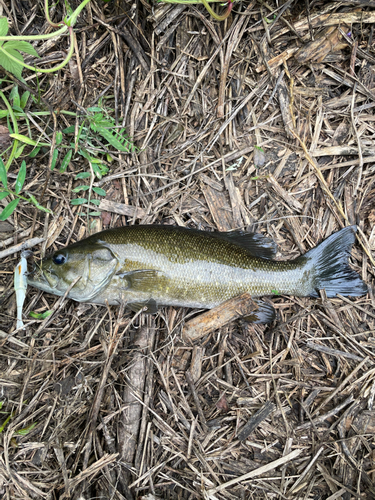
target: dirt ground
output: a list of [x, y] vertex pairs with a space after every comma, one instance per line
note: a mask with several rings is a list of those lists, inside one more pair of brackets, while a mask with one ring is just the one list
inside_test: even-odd
[[[374, 281], [375, 235], [375, 49], [374, 38], [375, 6], [373, 1], [255, 0], [235, 2], [228, 20], [216, 22], [201, 5], [91, 0], [83, 10], [75, 26], [74, 54], [68, 65], [50, 74], [24, 69], [22, 82], [1, 68], [3, 93], [9, 100], [16, 84], [20, 93], [31, 92], [25, 108], [18, 116], [19, 133], [46, 144], [35, 156], [27, 145], [8, 170], [8, 184], [13, 187], [24, 159], [28, 168], [22, 193], [32, 194], [49, 214], [22, 199], [14, 213], [0, 225], [0, 427], [0, 499], [276, 499], [375, 499], [375, 342]], [[12, 272], [20, 257], [19, 244], [39, 237], [40, 243], [32, 248], [35, 259], [102, 229], [133, 224], [170, 224], [213, 231], [248, 230], [262, 233], [277, 242], [279, 259], [295, 259], [344, 226], [358, 224], [357, 240], [351, 255], [351, 265], [369, 285], [368, 296], [327, 298], [270, 297], [278, 313], [270, 325], [253, 325], [238, 318], [194, 341], [181, 335], [184, 325], [198, 311], [166, 306], [153, 315], [78, 303], [28, 288], [24, 309], [25, 329], [16, 330], [16, 307]], [[8, 18], [11, 34], [43, 34], [56, 30], [46, 22], [42, 0], [1, 0], [0, 13]], [[33, 43], [41, 59], [24, 54], [28, 63], [48, 70], [64, 60], [71, 44], [66, 35]], [[127, 147], [105, 140], [91, 125], [98, 113], [111, 122]], [[51, 20], [58, 23], [66, 15], [64, 1], [50, 7]], [[0, 124], [8, 128], [12, 122], [3, 117]], [[226, 7], [217, 2], [214, 11], [224, 11]], [[10, 199], [0, 200], [0, 212]], [[62, 165], [67, 151], [71, 160]]]

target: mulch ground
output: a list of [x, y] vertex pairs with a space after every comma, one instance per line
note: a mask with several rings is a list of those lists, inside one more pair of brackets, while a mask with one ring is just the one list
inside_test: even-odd
[[[30, 119], [19, 118], [19, 133], [53, 143], [31, 159], [28, 147], [9, 169], [8, 182], [13, 186], [23, 159], [28, 164], [24, 190], [54, 212], [48, 215], [22, 200], [13, 215], [0, 226], [0, 252], [4, 251], [0, 267], [0, 426], [0, 497], [6, 499], [284, 499], [375, 499], [375, 412], [375, 316], [373, 288], [375, 237], [375, 88], [374, 3], [369, 1], [236, 1], [231, 15], [225, 22], [214, 21], [201, 5], [91, 0], [75, 25], [75, 54], [69, 64], [56, 73], [38, 75], [24, 69], [24, 83], [3, 72], [2, 90], [8, 97], [15, 85], [32, 93], [26, 110]], [[271, 298], [278, 315], [271, 325], [255, 325], [237, 319], [192, 342], [181, 335], [183, 326], [197, 311], [180, 308], [163, 308], [155, 315], [77, 303], [28, 288], [24, 311], [26, 329], [15, 331], [16, 307], [12, 272], [19, 259], [16, 245], [39, 236], [44, 241], [33, 249], [36, 258], [102, 229], [138, 223], [174, 225], [220, 231], [243, 229], [264, 233], [277, 243], [280, 259], [293, 259], [344, 226], [358, 224], [358, 237], [350, 263], [369, 285], [369, 295], [357, 298], [312, 299], [278, 296]], [[115, 151], [98, 142], [87, 144], [108, 170], [101, 179], [91, 176], [91, 186], [105, 189], [105, 197], [91, 191], [101, 216], [90, 216], [87, 204], [72, 206], [79, 172], [91, 172], [87, 160], [75, 151], [65, 172], [59, 172], [63, 153], [51, 172], [53, 145], [57, 132], [72, 126], [76, 137], [88, 109], [99, 105], [137, 146], [129, 153]], [[52, 32], [45, 20], [42, 1], [16, 0], [1, 2], [0, 11], [9, 19], [11, 35]], [[63, 61], [70, 45], [68, 36], [35, 43], [43, 69]], [[50, 10], [55, 22], [64, 17], [62, 1]], [[30, 319], [30, 311], [40, 313], [54, 311], [46, 319]], [[63, 144], [74, 143], [74, 135], [63, 134]]]

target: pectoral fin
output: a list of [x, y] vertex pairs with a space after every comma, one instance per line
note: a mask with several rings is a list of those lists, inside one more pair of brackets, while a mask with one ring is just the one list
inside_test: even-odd
[[144, 302], [140, 302], [128, 303], [127, 306], [130, 309], [134, 312], [138, 312], [142, 309], [145, 308], [145, 312], [148, 313], [152, 314], [156, 313], [158, 309], [156, 301], [152, 299], [149, 300]]
[[161, 272], [156, 270], [136, 270], [131, 272], [123, 273], [119, 273], [116, 275], [124, 279], [127, 283], [127, 289], [134, 291], [145, 292], [151, 292], [160, 289], [162, 282], [166, 279], [165, 274]]

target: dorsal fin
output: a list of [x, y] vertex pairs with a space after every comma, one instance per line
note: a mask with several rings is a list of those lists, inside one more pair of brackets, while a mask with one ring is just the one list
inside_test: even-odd
[[271, 260], [276, 256], [277, 250], [277, 246], [274, 241], [267, 237], [266, 237], [259, 233], [253, 233], [237, 230], [237, 231], [214, 233], [209, 233], [215, 235], [241, 247], [246, 249], [249, 253], [255, 257], [259, 257], [264, 259]]

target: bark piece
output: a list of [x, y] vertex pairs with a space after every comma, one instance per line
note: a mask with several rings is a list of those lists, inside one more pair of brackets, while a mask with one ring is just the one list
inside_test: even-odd
[[241, 429], [238, 434], [238, 439], [243, 442], [260, 424], [264, 420], [268, 417], [268, 415], [274, 411], [276, 407], [271, 401], [267, 401], [263, 407], [257, 411]]
[[146, 212], [142, 208], [124, 204], [104, 199], [100, 201], [99, 209], [119, 214], [137, 218], [138, 219], [142, 218], [146, 216]]
[[185, 340], [193, 341], [198, 339], [227, 324], [232, 321], [244, 316], [247, 316], [258, 309], [257, 304], [251, 299], [251, 295], [247, 292], [243, 294], [231, 299], [208, 311], [188, 321], [183, 328], [182, 335]]
[[220, 192], [208, 185], [203, 186], [202, 184], [202, 190], [206, 200], [213, 219], [219, 231], [226, 231], [234, 229], [233, 219], [232, 212], [229, 206], [228, 194]]
[[346, 47], [346, 44], [342, 42], [342, 37], [337, 27], [331, 26], [324, 30], [317, 38], [317, 39], [308, 43], [302, 47], [296, 52], [295, 57], [298, 62], [302, 64], [310, 61], [319, 62], [323, 61], [328, 54], [335, 51], [340, 50]]

